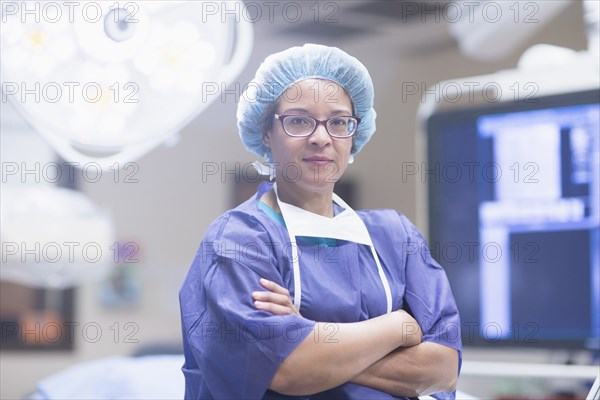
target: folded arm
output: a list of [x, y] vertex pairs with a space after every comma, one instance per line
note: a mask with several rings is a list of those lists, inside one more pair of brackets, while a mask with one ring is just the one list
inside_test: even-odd
[[[415, 320], [402, 309], [370, 320], [352, 323], [315, 323], [314, 335], [309, 335], [281, 364], [272, 381], [270, 388], [280, 393], [288, 395], [306, 395], [323, 391], [346, 383], [399, 347], [415, 345], [421, 341], [421, 332]], [[261, 284], [271, 291], [267, 292], [254, 292], [255, 307], [278, 314], [298, 313], [293, 307], [288, 291], [272, 282], [261, 280]]]
[[458, 351], [449, 347], [431, 342], [424, 342], [415, 346], [399, 348], [395, 350], [376, 362], [357, 376], [353, 378], [352, 382], [379, 390], [398, 397], [404, 396], [413, 397], [440, 392], [451, 392], [456, 389], [458, 377]]

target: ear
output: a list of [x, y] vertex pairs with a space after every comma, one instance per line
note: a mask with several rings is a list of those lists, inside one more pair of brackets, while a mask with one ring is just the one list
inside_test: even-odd
[[265, 146], [270, 148], [270, 132], [267, 132], [267, 133], [263, 135], [263, 142]]

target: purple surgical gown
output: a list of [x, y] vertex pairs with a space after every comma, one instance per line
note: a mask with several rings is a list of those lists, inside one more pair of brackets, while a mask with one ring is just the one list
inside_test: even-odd
[[[266, 290], [258, 283], [261, 277], [275, 282], [289, 290], [293, 299], [294, 286], [289, 237], [284, 226], [260, 209], [258, 198], [273, 186], [263, 182], [255, 196], [236, 208], [225, 213], [211, 224], [199, 248], [180, 293], [185, 362], [182, 369], [186, 380], [185, 399], [281, 399], [285, 398], [324, 399], [392, 399], [396, 397], [373, 389], [350, 383], [307, 397], [290, 397], [270, 391], [268, 387], [281, 362], [309, 335], [315, 336], [312, 340], [335, 341], [336, 327], [333, 323], [327, 335], [316, 337], [312, 329], [315, 322], [356, 322], [376, 317], [386, 312], [386, 295], [369, 247], [351, 242], [338, 241], [336, 246], [328, 246], [312, 241], [298, 241], [302, 292], [301, 317], [276, 315], [255, 309], [251, 295], [253, 291]], [[357, 211], [367, 227], [391, 288], [394, 311], [403, 307], [418, 321], [423, 332], [423, 340], [439, 343], [461, 351], [459, 315], [444, 271], [431, 257], [422, 236], [406, 217], [393, 210]], [[433, 396], [440, 399], [454, 398], [454, 393], [440, 393]]]

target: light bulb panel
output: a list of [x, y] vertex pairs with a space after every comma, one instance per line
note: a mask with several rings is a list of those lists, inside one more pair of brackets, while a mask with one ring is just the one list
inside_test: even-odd
[[[77, 2], [77, 6], [54, 2], [54, 14], [37, 16], [10, 9], [3, 16], [1, 75], [4, 101], [10, 100], [30, 123], [68, 161], [78, 162], [78, 151], [85, 149], [97, 154], [99, 159], [132, 149], [123, 161], [131, 161], [178, 132], [219, 96], [213, 90], [225, 88], [244, 67], [251, 51], [252, 33], [250, 23], [235, 15], [226, 16], [222, 13], [207, 13], [205, 1], [163, 1], [129, 2]], [[11, 2], [31, 11], [34, 3], [43, 11], [43, 2]], [[241, 10], [244, 4], [240, 1], [236, 9]], [[210, 97], [205, 93], [210, 84]]]

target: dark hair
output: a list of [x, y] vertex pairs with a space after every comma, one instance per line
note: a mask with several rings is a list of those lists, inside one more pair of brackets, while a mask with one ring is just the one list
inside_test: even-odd
[[262, 133], [264, 137], [267, 133], [272, 129], [273, 124], [274, 116], [280, 104], [280, 97], [274, 101], [268, 104], [264, 113], [262, 122], [261, 126], [265, 127], [265, 131]]

